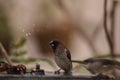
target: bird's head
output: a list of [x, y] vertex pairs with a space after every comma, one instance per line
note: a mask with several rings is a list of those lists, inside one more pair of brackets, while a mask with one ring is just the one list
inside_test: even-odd
[[49, 44], [53, 49], [57, 49], [56, 48], [60, 43], [60, 42], [56, 40], [53, 40], [49, 42]]

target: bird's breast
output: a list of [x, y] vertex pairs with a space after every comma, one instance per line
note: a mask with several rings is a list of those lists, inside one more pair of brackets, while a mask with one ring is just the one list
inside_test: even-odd
[[56, 55], [55, 56], [55, 61], [58, 66], [64, 70], [71, 70], [72, 66], [72, 64], [66, 56], [58, 55], [60, 56]]

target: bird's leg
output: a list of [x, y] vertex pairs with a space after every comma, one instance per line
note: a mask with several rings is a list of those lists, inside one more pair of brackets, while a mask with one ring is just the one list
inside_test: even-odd
[[55, 70], [55, 74], [60, 74], [60, 72], [61, 68], [56, 71]]

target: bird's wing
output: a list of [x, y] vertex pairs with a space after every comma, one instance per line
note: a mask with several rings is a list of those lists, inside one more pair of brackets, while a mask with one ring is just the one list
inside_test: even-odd
[[71, 55], [69, 50], [67, 49], [65, 49], [66, 55], [67, 53], [67, 57], [71, 62]]

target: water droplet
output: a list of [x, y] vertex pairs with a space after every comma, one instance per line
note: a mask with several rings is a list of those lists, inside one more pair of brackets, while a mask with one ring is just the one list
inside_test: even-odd
[[28, 33], [29, 37], [31, 34], [32, 33]]
[[26, 33], [25, 36], [28, 37], [28, 33]]
[[25, 36], [27, 37], [31, 35], [30, 31], [29, 33], [26, 33]]

